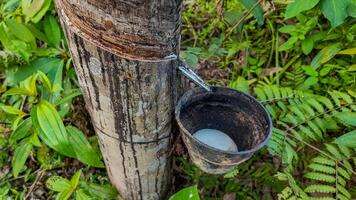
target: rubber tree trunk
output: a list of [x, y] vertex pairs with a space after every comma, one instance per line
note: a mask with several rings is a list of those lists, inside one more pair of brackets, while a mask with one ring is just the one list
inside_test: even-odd
[[56, 0], [56, 6], [69, 46], [83, 95], [96, 133], [99, 139], [100, 146], [111, 182], [115, 185], [124, 199], [161, 199], [165, 197], [171, 179], [170, 170], [170, 158], [169, 153], [172, 147], [173, 119], [173, 109], [179, 93], [180, 81], [176, 68], [177, 62], [173, 55], [178, 55], [179, 49], [181, 0]]

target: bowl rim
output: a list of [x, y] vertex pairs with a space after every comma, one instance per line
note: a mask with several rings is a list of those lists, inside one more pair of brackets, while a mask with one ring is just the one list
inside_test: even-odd
[[227, 151], [218, 149], [214, 147], [208, 145], [204, 143], [192, 136], [182, 123], [180, 119], [181, 109], [177, 109], [182, 107], [182, 100], [187, 98], [190, 95], [194, 95], [194, 93], [200, 93], [205, 91], [204, 89], [200, 88], [194, 88], [187, 91], [181, 96], [175, 108], [175, 118], [179, 126], [179, 127], [183, 132], [183, 134], [204, 147], [220, 153], [223, 153], [231, 155], [242, 155], [254, 153], [266, 145], [270, 139], [272, 135], [273, 124], [272, 121], [271, 117], [266, 108], [258, 101], [252, 96], [244, 92], [230, 88], [226, 87], [218, 86], [210, 86], [212, 90], [230, 91], [239, 93], [245, 96], [253, 101], [259, 106], [260, 106], [262, 111], [266, 118], [268, 126], [267, 135], [267, 137], [260, 143], [253, 148], [248, 150], [240, 151]]

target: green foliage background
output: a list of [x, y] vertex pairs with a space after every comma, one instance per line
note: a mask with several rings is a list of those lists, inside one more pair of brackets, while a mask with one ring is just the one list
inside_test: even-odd
[[[291, 1], [277, 0], [273, 1], [239, 0], [186, 0], [184, 6], [182, 33], [182, 56], [189, 65], [193, 67], [211, 84], [228, 86], [255, 95], [266, 107], [272, 116], [274, 124], [273, 135], [267, 147], [223, 177], [204, 174], [190, 162], [186, 152], [177, 148], [174, 161], [175, 179], [181, 181], [174, 186], [174, 192], [186, 187], [170, 199], [185, 199], [190, 196], [196, 199], [220, 199], [225, 198], [250, 199], [356, 199], [356, 163], [356, 61], [356, 44], [354, 40], [356, 35], [356, 2], [352, 0], [299, 0]], [[68, 49], [51, 0], [0, 0], [0, 148], [0, 199], [52, 198], [63, 199], [114, 199], [117, 193], [110, 185], [99, 152], [96, 139], [90, 126], [80, 120], [84, 108], [81, 104], [80, 93]]]

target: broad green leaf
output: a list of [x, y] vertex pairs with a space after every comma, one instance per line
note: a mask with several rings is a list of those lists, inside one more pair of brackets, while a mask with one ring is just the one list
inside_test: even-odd
[[54, 47], [59, 47], [61, 39], [61, 30], [56, 18], [52, 15], [47, 15], [44, 20], [44, 31], [48, 40], [49, 44], [53, 46]]
[[[50, 80], [52, 87], [52, 92], [54, 92], [53, 89], [55, 86], [56, 85], [57, 85], [58, 91], [62, 90], [62, 80], [63, 70], [64, 62], [65, 61], [61, 60], [56, 67], [54, 67], [49, 71], [47, 75], [49, 80]], [[59, 92], [57, 92], [56, 97], [59, 97]]]
[[320, 71], [320, 73], [319, 71], [320, 76], [324, 76], [328, 74], [329, 72], [335, 68], [336, 67], [329, 65], [331, 66], [324, 65]]
[[336, 117], [337, 117], [342, 121], [347, 124], [351, 125], [352, 126], [356, 126], [356, 112], [341, 112], [337, 114], [336, 113]]
[[49, 43], [45, 34], [40, 31], [37, 27], [32, 24], [27, 24], [28, 29], [29, 29], [36, 38], [44, 42]]
[[98, 167], [104, 167], [104, 165], [100, 158], [101, 158], [100, 153], [93, 148], [87, 140], [83, 133], [78, 129], [72, 126], [67, 126], [66, 129], [69, 136], [69, 139], [72, 146], [75, 152], [76, 156], [76, 158], [82, 162], [91, 166]]
[[341, 49], [341, 45], [338, 43], [332, 45], [324, 47], [323, 49], [318, 52], [318, 53], [313, 59], [310, 65], [316, 69], [321, 66], [321, 64], [325, 63], [327, 62], [337, 54]]
[[14, 176], [16, 178], [23, 167], [32, 149], [32, 144], [28, 142], [22, 142], [15, 150], [14, 155], [12, 159], [12, 172]]
[[356, 130], [353, 130], [353, 131], [346, 133], [342, 135], [337, 138], [336, 138], [335, 142], [338, 144], [343, 145], [347, 147], [354, 148], [356, 148]]
[[[262, 6], [258, 4], [252, 11], [253, 16], [256, 18], [259, 25], [263, 25], [264, 24], [263, 11]], [[258, 1], [256, 0], [239, 0], [244, 7], [248, 10], [250, 10], [255, 6]]]
[[44, 3], [44, 0], [21, 0], [22, 4], [21, 3], [22, 9], [22, 11], [24, 15], [25, 15], [27, 19], [29, 19], [35, 15], [42, 7]]
[[38, 23], [46, 13], [50, 7], [52, 0], [45, 0], [45, 1], [42, 7], [38, 13], [37, 11], [37, 13], [33, 18], [32, 16], [31, 20], [33, 23]]
[[337, 53], [340, 54], [351, 55], [355, 55], [356, 53], [356, 48], [348, 48], [350, 49], [345, 49]]
[[51, 70], [51, 69], [56, 68], [61, 66], [63, 61], [57, 58], [45, 57], [41, 58], [38, 58], [31, 62], [30, 64], [23, 66], [20, 67], [20, 70], [17, 70], [15, 74], [14, 75], [13, 80], [12, 80], [14, 84], [18, 83], [23, 80], [24, 80], [28, 77], [36, 73], [38, 72], [36, 71], [41, 71], [46, 74]]
[[317, 75], [318, 77], [318, 73], [315, 69], [308, 65], [304, 66], [302, 66], [303, 71], [304, 70], [307, 75], [316, 77]]
[[32, 109], [31, 114], [32, 121], [34, 128], [44, 143], [61, 154], [71, 157], [76, 158], [75, 152], [74, 151], [69, 140], [69, 137], [65, 129], [63, 122], [58, 113], [55, 109], [49, 102], [43, 100]]
[[23, 115], [27, 113], [25, 113], [21, 110], [15, 107], [11, 106], [7, 106], [3, 105], [2, 107], [1, 105], [1, 109], [5, 112], [9, 114], [18, 115]]
[[101, 198], [106, 199], [116, 199], [118, 194], [117, 193], [116, 189], [109, 185], [102, 185], [91, 183], [88, 185], [86, 185], [86, 188], [93, 197]]
[[296, 26], [292, 25], [286, 25], [282, 27], [277, 30], [282, 33], [286, 33], [291, 34], [298, 31], [298, 28]]
[[35, 38], [29, 29], [24, 25], [19, 23], [12, 19], [9, 19], [5, 21], [8, 28], [14, 36], [20, 40], [24, 41], [30, 44], [33, 50], [34, 49], [37, 47]]
[[285, 14], [285, 18], [291, 18], [296, 16], [300, 13], [304, 11], [310, 10], [318, 4], [320, 0], [294, 0], [294, 1], [288, 4]]
[[69, 180], [59, 176], [51, 176], [46, 182], [46, 187], [53, 191], [60, 192], [64, 191], [70, 188], [71, 186], [71, 182]]
[[71, 182], [71, 186], [73, 189], [77, 188], [78, 184], [79, 184], [79, 180], [81, 175], [81, 170], [80, 170], [76, 172], [72, 177], [70, 181]]
[[179, 191], [170, 197], [169, 200], [200, 200], [199, 195], [197, 187], [197, 185], [195, 185], [183, 189]]
[[313, 40], [312, 39], [306, 38], [306, 39], [302, 41], [302, 50], [305, 55], [307, 55], [313, 50], [314, 44]]
[[30, 130], [32, 126], [32, 122], [30, 117], [21, 122], [13, 132], [10, 137], [10, 141], [15, 142], [29, 135], [30, 135]]
[[348, 15], [347, 8], [350, 3], [351, 3], [350, 0], [321, 0], [320, 3], [320, 8], [324, 16], [328, 19], [332, 26], [333, 27], [335, 27], [343, 23], [345, 19]]
[[10, 89], [3, 94], [6, 95], [22, 95], [31, 96], [31, 92], [25, 89], [21, 88], [12, 88]]

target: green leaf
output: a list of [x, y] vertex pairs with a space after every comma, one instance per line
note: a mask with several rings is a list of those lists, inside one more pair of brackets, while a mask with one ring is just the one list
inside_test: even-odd
[[61, 191], [56, 198], [58, 200], [65, 200], [69, 199], [77, 188], [79, 183], [79, 181], [81, 174], [81, 170], [80, 170], [74, 174], [70, 181], [70, 186]]
[[318, 77], [318, 72], [313, 68], [311, 66], [305, 65], [307, 66], [302, 66], [302, 68], [307, 75], [316, 77], [317, 75]]
[[302, 85], [301, 89], [306, 90], [308, 89], [315, 84], [318, 83], [318, 78], [316, 77], [308, 77], [304, 82]]
[[11, 50], [13, 47], [12, 41], [9, 37], [6, 31], [5, 30], [5, 25], [4, 23], [0, 23], [0, 41], [2, 44], [5, 50], [6, 49]]
[[341, 112], [337, 114], [336, 113], [336, 117], [337, 117], [342, 121], [347, 124], [352, 126], [356, 126], [356, 112]]
[[52, 15], [47, 15], [44, 20], [44, 31], [47, 37], [49, 44], [53, 46], [54, 47], [59, 47], [61, 39], [61, 30], [56, 18]]
[[15, 142], [29, 135], [30, 135], [30, 130], [32, 127], [32, 121], [30, 117], [21, 122], [11, 135], [10, 137], [10, 141]]
[[68, 133], [70, 141], [71, 144], [76, 154], [77, 159], [86, 164], [96, 167], [104, 167], [104, 165], [100, 158], [101, 158], [100, 153], [93, 148], [87, 140], [83, 133], [78, 129], [72, 126], [67, 126], [66, 129]]
[[82, 189], [80, 189], [76, 191], [76, 193], [75, 200], [88, 200], [93, 199], [92, 197], [85, 193], [86, 192]]
[[48, 43], [48, 41], [46, 35], [42, 32], [35, 26], [32, 24], [27, 24], [28, 29], [29, 29], [36, 38], [44, 42]]
[[70, 188], [71, 186], [71, 184], [69, 180], [59, 176], [51, 176], [46, 182], [46, 187], [53, 191], [60, 192], [64, 191]]
[[34, 16], [37, 12], [39, 12], [43, 5], [45, 1], [43, 0], [21, 0], [22, 11], [24, 15], [25, 15], [27, 19], [29, 19]]
[[319, 0], [294, 0], [294, 1], [288, 4], [285, 14], [285, 17], [286, 19], [291, 18], [296, 16], [300, 13], [304, 11], [310, 10], [311, 9], [316, 6], [319, 2]]
[[236, 24], [241, 18], [244, 15], [240, 12], [242, 11], [238, 9], [231, 9], [233, 10], [229, 10], [225, 12], [224, 13], [224, 18], [228, 24], [232, 26]]
[[42, 82], [46, 88], [50, 91], [52, 90], [52, 86], [49, 79], [48, 78], [43, 72], [39, 71], [38, 70], [38, 74]]
[[337, 190], [334, 187], [326, 185], [312, 185], [308, 186], [305, 190], [305, 192], [312, 193], [316, 192], [321, 193], [333, 193]]
[[197, 185], [195, 185], [183, 189], [179, 191], [170, 197], [169, 200], [200, 200], [199, 195], [197, 187]]
[[35, 133], [34, 133], [29, 137], [29, 141], [32, 142], [30, 143], [36, 147], [41, 147], [42, 145], [39, 139], [37, 134]]
[[[264, 24], [263, 11], [262, 6], [258, 4], [252, 11], [253, 16], [256, 18], [259, 25], [263, 25]], [[244, 7], [248, 10], [251, 10], [258, 1], [256, 0], [239, 0]]]
[[284, 43], [278, 48], [278, 51], [285, 51], [291, 49], [298, 40], [298, 37], [294, 36], [291, 37]]
[[282, 27], [277, 30], [282, 33], [286, 33], [291, 34], [297, 32], [298, 28], [296, 26], [292, 25], [286, 25]]
[[8, 0], [5, 2], [4, 3], [2, 10], [3, 11], [10, 12], [14, 12], [18, 7], [20, 3], [19, 0]]
[[70, 181], [71, 185], [71, 186], [73, 189], [74, 190], [76, 189], [79, 183], [79, 181], [81, 174], [81, 170], [80, 170], [76, 172], [72, 177]]
[[225, 179], [230, 178], [234, 178], [239, 173], [239, 169], [236, 167], [234, 168], [224, 175], [224, 177]]
[[328, 19], [332, 26], [333, 27], [335, 27], [342, 24], [347, 16], [348, 16], [347, 8], [350, 3], [351, 3], [350, 0], [321, 0], [320, 4], [320, 8], [324, 16]]
[[249, 93], [249, 84], [247, 80], [242, 76], [239, 76], [238, 78], [230, 83], [229, 86], [230, 87], [237, 90], [247, 93]]
[[117, 199], [117, 193], [116, 189], [109, 185], [102, 185], [91, 183], [90, 184], [86, 186], [88, 187], [86, 188], [89, 192], [91, 196], [104, 199]]
[[37, 94], [36, 82], [37, 80], [38, 75], [36, 74], [33, 75], [20, 83], [20, 87], [28, 91], [31, 97], [32, 96], [36, 96]]
[[32, 149], [32, 144], [28, 142], [22, 142], [15, 150], [14, 155], [12, 159], [12, 172], [14, 176], [16, 178], [23, 167]]
[[61, 66], [63, 61], [57, 58], [45, 57], [41, 58], [38, 58], [31, 62], [30, 64], [23, 66], [20, 67], [20, 70], [17, 70], [14, 75], [12, 82], [15, 84], [20, 82], [20, 81], [24, 80], [30, 76], [36, 73], [38, 72], [36, 71], [41, 71], [46, 74], [51, 70], [51, 69], [60, 67]]
[[31, 18], [31, 21], [34, 23], [38, 23], [46, 13], [50, 7], [52, 0], [45, 0], [45, 1], [40, 11], [38, 12], [37, 13], [34, 17]]
[[5, 112], [9, 114], [18, 115], [23, 115], [27, 113], [25, 113], [21, 110], [15, 107], [11, 106], [7, 106], [3, 105], [2, 107], [1, 105], [1, 109]]
[[341, 49], [341, 45], [339, 43], [324, 47], [323, 49], [318, 52], [318, 53], [313, 59], [310, 65], [316, 69], [321, 66], [321, 64], [325, 63], [327, 62], [337, 54]]
[[59, 96], [59, 91], [62, 90], [62, 78], [64, 62], [65, 61], [61, 60], [56, 67], [54, 67], [49, 71], [47, 76], [50, 81], [52, 86], [52, 92], [56, 92], [53, 90], [55, 86], [56, 84], [58, 88], [59, 88], [56, 95]]
[[6, 95], [23, 95], [30, 96], [32, 95], [31, 92], [25, 89], [21, 88], [12, 88], [10, 89], [3, 94]]
[[74, 151], [69, 140], [69, 137], [65, 129], [63, 122], [58, 113], [55, 109], [49, 102], [43, 100], [32, 109], [31, 114], [32, 121], [34, 128], [43, 142], [51, 148], [63, 155], [71, 157], [76, 158], [75, 152]]
[[20, 40], [24, 41], [30, 44], [33, 50], [34, 49], [37, 47], [35, 38], [32, 34], [30, 30], [24, 25], [19, 23], [16, 21], [12, 19], [9, 19], [5, 21], [8, 28], [14, 36]]
[[302, 50], [305, 55], [307, 55], [313, 50], [314, 44], [313, 40], [312, 39], [306, 38], [306, 39], [302, 41]]
[[338, 145], [339, 144], [352, 148], [356, 148], [356, 130], [352, 130], [354, 131], [351, 131], [342, 135], [342, 136], [337, 137], [335, 141]]
[[339, 52], [338, 54], [351, 55], [355, 55], [356, 53], [356, 48], [348, 48], [350, 49], [345, 49]]

